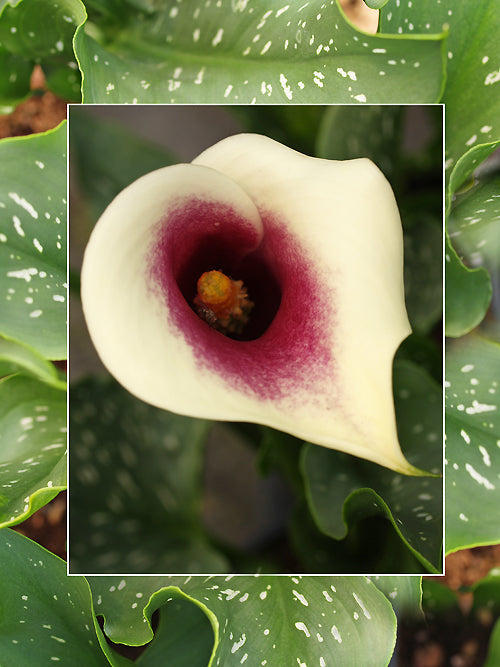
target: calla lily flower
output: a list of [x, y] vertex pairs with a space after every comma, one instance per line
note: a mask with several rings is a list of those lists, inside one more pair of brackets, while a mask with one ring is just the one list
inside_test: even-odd
[[336, 161], [308, 157], [260, 135], [243, 134], [230, 137], [209, 148], [191, 163], [169, 166], [143, 176], [120, 193], [105, 211], [95, 227], [85, 253], [82, 274], [82, 296], [84, 312], [93, 343], [108, 370], [130, 393], [155, 406], [192, 417], [260, 423], [289, 433], [303, 440], [358, 456], [406, 474], [419, 474], [403, 456], [398, 440], [392, 390], [392, 360], [398, 345], [411, 331], [404, 303], [402, 228], [392, 188], [377, 167], [367, 159]]

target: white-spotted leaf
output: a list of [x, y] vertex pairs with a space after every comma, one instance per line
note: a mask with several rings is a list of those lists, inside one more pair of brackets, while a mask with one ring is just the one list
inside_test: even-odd
[[484, 266], [491, 270], [497, 270], [500, 266], [500, 174], [490, 174], [477, 180], [474, 186], [461, 195], [457, 195], [456, 202], [450, 213], [448, 228], [450, 236], [461, 254], [465, 256], [472, 266]]
[[0, 598], [2, 602], [2, 612], [0, 616], [0, 652], [3, 667], [13, 667], [20, 665], [81, 665], [87, 667], [106, 667], [109, 663], [100, 647], [101, 642], [106, 645], [92, 612], [91, 596], [87, 582], [81, 577], [68, 579], [64, 562], [35, 543], [14, 531], [6, 529], [0, 532], [0, 561], [2, 565], [2, 575], [0, 579]]
[[204, 611], [211, 623], [215, 637], [214, 650], [207, 666], [238, 667], [243, 664], [255, 667], [262, 665], [341, 665], [345, 666], [368, 665], [386, 665], [392, 653], [395, 637], [395, 618], [390, 604], [375, 586], [363, 577], [241, 577], [172, 577], [148, 578], [90, 577], [89, 581], [93, 594], [96, 613], [105, 616], [104, 630], [113, 641], [142, 644], [150, 640], [153, 634], [149, 622], [152, 612], [161, 605], [166, 612], [181, 598], [190, 600]]
[[66, 487], [66, 404], [64, 392], [27, 376], [16, 375], [0, 380], [0, 526], [18, 524], [48, 502]]
[[375, 576], [370, 578], [373, 583], [383, 592], [391, 603], [398, 619], [412, 617], [418, 617], [423, 618], [422, 601], [422, 580], [420, 577], [398, 576]]
[[0, 297], [2, 303], [0, 314], [0, 334], [29, 345], [40, 354], [50, 359], [66, 359], [66, 129], [63, 123], [58, 129], [43, 134], [3, 140], [0, 144]]
[[[446, 165], [449, 174], [460, 158], [471, 151], [461, 166], [461, 182], [465, 179], [477, 165], [478, 157], [473, 150], [480, 150], [482, 159], [498, 145], [500, 137], [500, 62], [497, 37], [500, 30], [500, 14], [496, 0], [479, 0], [475, 2], [457, 2], [453, 0], [418, 0], [400, 0], [387, 6], [381, 13], [381, 31], [397, 34], [433, 34], [444, 29], [449, 31], [446, 44], [447, 58], [447, 68], [446, 85], [442, 100], [446, 105], [446, 144], [447, 160]], [[459, 179], [455, 178], [455, 186], [460, 185]]]
[[436, 102], [440, 97], [444, 68], [443, 35], [441, 30], [431, 37], [393, 38], [359, 32], [345, 18], [335, 0], [277, 4], [264, 0], [222, 0], [216, 3], [194, 0], [179, 2], [171, 0], [148, 16], [139, 13], [105, 45], [98, 43], [80, 26], [75, 37], [75, 52], [83, 74], [83, 98], [85, 102], [129, 102], [162, 103], [222, 102], [226, 103], [389, 102]]
[[464, 548], [487, 544], [497, 544], [500, 540], [500, 424], [499, 393], [500, 346], [473, 335], [451, 343], [447, 352], [446, 375], [446, 496], [447, 517], [446, 532], [446, 551], [450, 552]]
[[44, 0], [22, 0], [15, 3], [4, 3], [0, 8], [0, 64], [9, 64], [9, 85], [0, 83], [0, 105], [18, 101], [30, 93], [30, 83], [28, 71], [32, 71], [35, 63], [41, 63], [47, 80], [47, 87], [67, 99], [78, 100], [81, 96], [81, 84], [80, 75], [73, 51], [73, 36], [77, 27], [86, 19], [86, 13], [83, 3], [78, 0], [59, 0], [55, 3]]

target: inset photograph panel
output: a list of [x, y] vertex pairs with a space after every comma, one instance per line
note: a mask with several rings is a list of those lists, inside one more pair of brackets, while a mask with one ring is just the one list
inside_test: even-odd
[[274, 573], [292, 574], [438, 574], [442, 572], [443, 510], [442, 280], [443, 235], [443, 106], [94, 106], [70, 106], [70, 382], [69, 573], [74, 574], [195, 574]]

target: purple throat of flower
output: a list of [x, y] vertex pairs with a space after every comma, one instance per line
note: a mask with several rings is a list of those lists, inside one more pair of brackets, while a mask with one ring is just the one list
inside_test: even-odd
[[314, 386], [322, 369], [334, 369], [331, 328], [335, 320], [334, 295], [321, 284], [320, 269], [309, 260], [307, 250], [288, 230], [286, 224], [270, 212], [260, 210], [263, 232], [259, 235], [254, 226], [228, 205], [216, 201], [192, 199], [175, 203], [156, 226], [148, 257], [148, 280], [152, 290], [164, 305], [165, 313], [194, 352], [197, 364], [216, 372], [235, 387], [266, 399], [292, 398], [297, 387]]

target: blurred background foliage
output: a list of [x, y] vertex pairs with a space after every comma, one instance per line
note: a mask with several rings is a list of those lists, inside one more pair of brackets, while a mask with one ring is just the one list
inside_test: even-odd
[[[304, 444], [290, 436], [252, 425], [216, 424], [194, 445], [188, 421], [138, 404], [105, 376], [86, 334], [78, 298], [78, 274], [84, 245], [100, 213], [117, 193], [142, 174], [165, 165], [189, 160], [223, 137], [243, 131], [263, 133], [301, 152], [329, 159], [371, 158], [389, 179], [399, 205], [404, 229], [406, 302], [414, 333], [403, 343], [396, 356], [395, 396], [413, 392], [413, 414], [397, 407], [401, 440], [407, 456], [427, 469], [440, 470], [442, 451], [442, 419], [440, 411], [442, 376], [443, 109], [441, 105], [421, 106], [140, 107], [71, 107], [69, 122], [71, 170], [70, 232], [71, 236], [71, 346], [70, 567], [72, 572], [113, 572], [126, 561], [125, 571], [350, 572], [439, 572], [442, 568], [442, 478], [411, 479], [324, 448]], [[432, 496], [431, 520], [412, 521], [413, 498]], [[175, 504], [167, 507], [160, 497], [176, 478]], [[143, 415], [125, 420], [91, 408], [110, 404], [109, 412]], [[319, 469], [332, 469], [329, 491], [315, 473]], [[173, 428], [178, 434], [176, 447], [166, 451], [164, 442]], [[191, 473], [183, 478], [175, 466], [186, 466], [187, 450], [192, 458]], [[146, 468], [165, 458], [162, 474], [154, 476]], [[397, 498], [390, 490], [400, 482], [404, 492]], [[122, 481], [131, 476], [143, 492]], [[424, 529], [428, 543], [424, 546], [417, 536]], [[182, 501], [186, 493], [194, 500], [190, 505]], [[134, 461], [122, 452], [135, 451]], [[337, 476], [349, 482], [335, 485]], [[125, 554], [134, 554], [135, 566]], [[197, 557], [187, 561], [186, 552]]]

